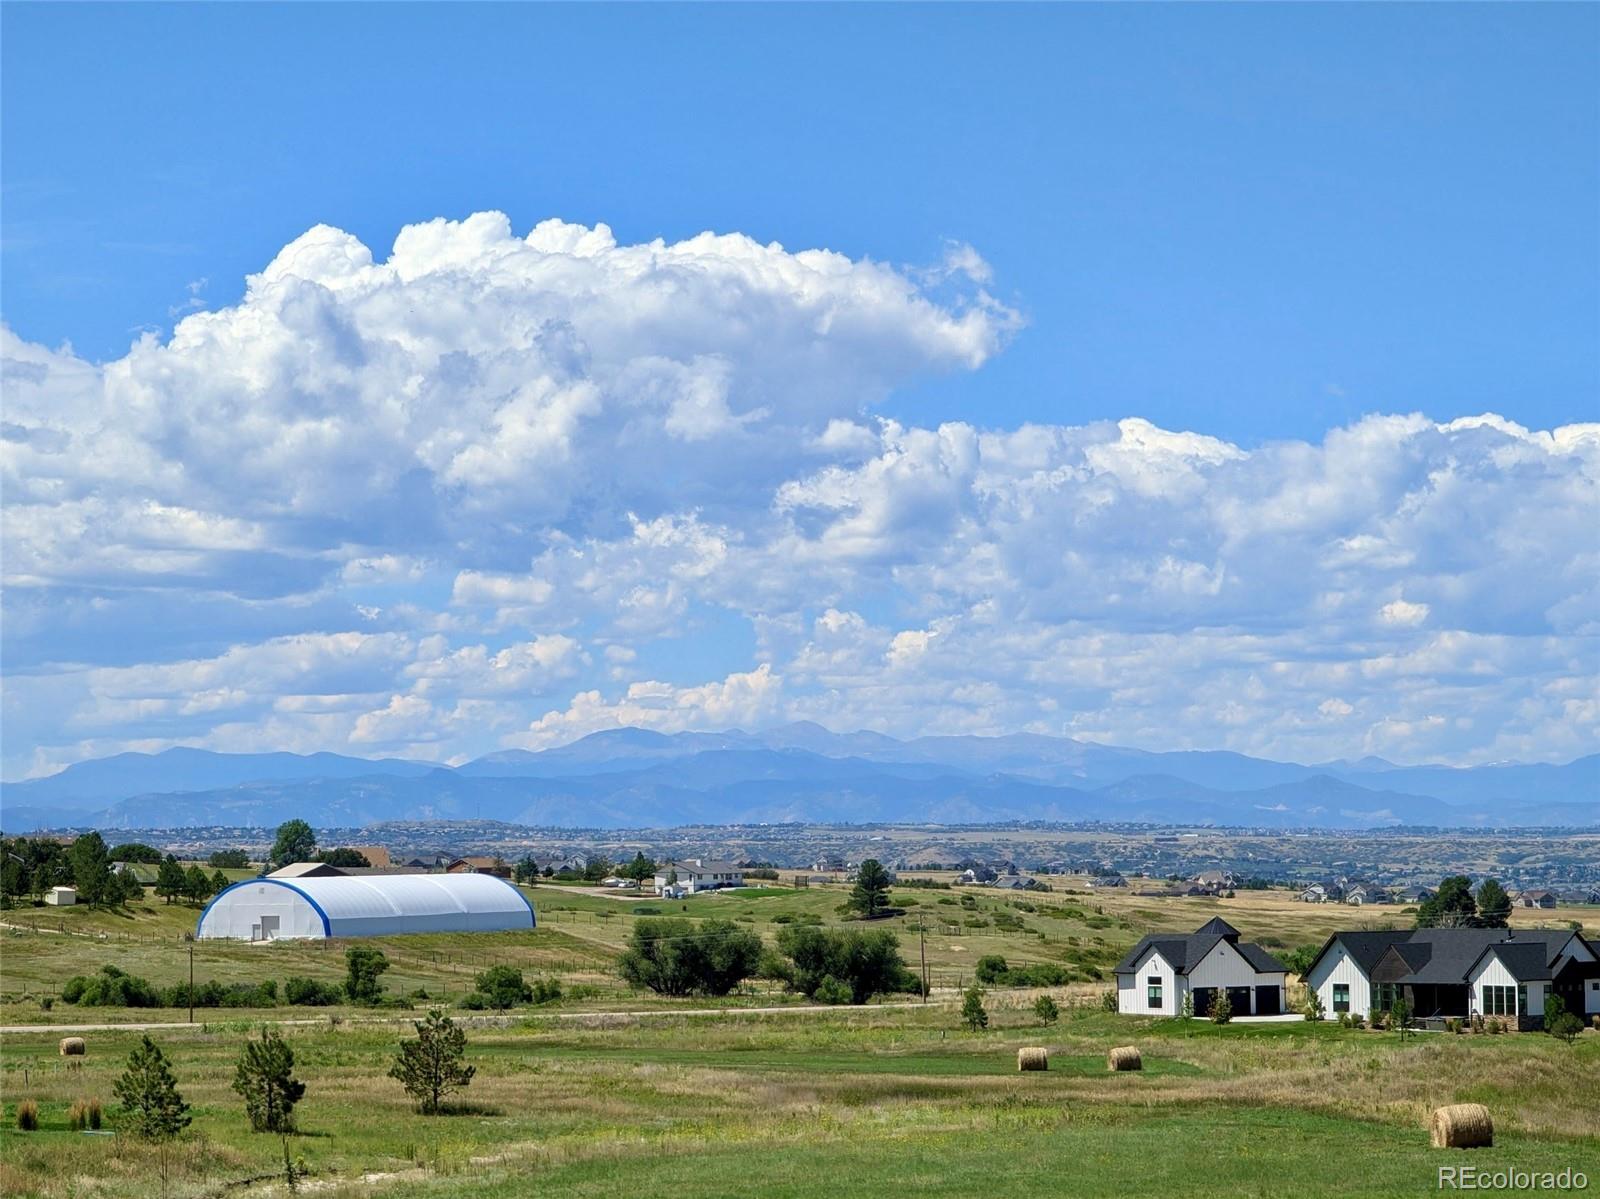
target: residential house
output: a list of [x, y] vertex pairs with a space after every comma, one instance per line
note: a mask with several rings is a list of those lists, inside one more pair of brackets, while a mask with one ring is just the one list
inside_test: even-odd
[[1301, 890], [1298, 897], [1301, 902], [1318, 903], [1341, 902], [1344, 896], [1343, 890], [1337, 883], [1329, 882], [1314, 882]]
[[384, 846], [359, 845], [350, 847], [356, 852], [361, 854], [367, 861], [369, 866], [375, 868], [386, 868], [397, 864], [392, 861], [390, 851]]
[[1395, 893], [1396, 902], [1407, 904], [1420, 904], [1435, 898], [1436, 891], [1424, 886], [1413, 886], [1402, 889]]
[[510, 880], [512, 874], [511, 866], [500, 859], [487, 856], [456, 857], [446, 867], [446, 873], [479, 873]]
[[1560, 994], [1571, 1010], [1587, 1015], [1600, 1014], [1600, 957], [1582, 935], [1571, 930], [1439, 928], [1429, 929], [1341, 932], [1330, 936], [1306, 972], [1306, 982], [1321, 998], [1326, 1019], [1345, 1013], [1363, 1017], [1389, 1010], [1398, 999], [1405, 999], [1416, 1019], [1464, 1018], [1474, 1015], [1510, 1017], [1514, 1024], [1531, 1024], [1543, 1015], [1545, 993]]
[[1380, 887], [1373, 884], [1363, 883], [1358, 883], [1345, 890], [1343, 902], [1353, 906], [1362, 906], [1370, 904], [1384, 904], [1389, 902], [1388, 894]]
[[1520, 892], [1516, 901], [1517, 905], [1528, 908], [1551, 909], [1557, 907], [1557, 897], [1553, 892], [1546, 889], [1533, 889]]
[[1175, 1015], [1182, 1012], [1184, 996], [1191, 996], [1195, 1016], [1208, 1015], [1218, 994], [1227, 994], [1234, 1016], [1282, 1014], [1285, 1002], [1286, 966], [1256, 944], [1240, 942], [1238, 930], [1216, 917], [1188, 936], [1160, 933], [1146, 935], [1116, 966], [1118, 1009], [1122, 1014]]
[[1093, 875], [1086, 884], [1090, 889], [1125, 888], [1129, 885], [1127, 880], [1122, 874], [1113, 874]]
[[743, 870], [735, 863], [713, 861], [697, 858], [663, 863], [657, 868], [654, 881], [658, 893], [665, 894], [669, 887], [680, 888], [682, 894], [692, 894], [702, 891], [733, 887], [742, 887], [744, 883]]
[[341, 877], [346, 872], [342, 869], [322, 862], [296, 862], [287, 864], [269, 873], [265, 877], [283, 879], [313, 877]]
[[1201, 886], [1213, 889], [1229, 889], [1237, 886], [1238, 880], [1235, 872], [1220, 870], [1205, 870], [1194, 875], [1190, 881]]
[[996, 878], [990, 885], [995, 888], [1009, 890], [1030, 890], [1037, 889], [1041, 886], [1038, 881], [1030, 876], [1013, 874]]

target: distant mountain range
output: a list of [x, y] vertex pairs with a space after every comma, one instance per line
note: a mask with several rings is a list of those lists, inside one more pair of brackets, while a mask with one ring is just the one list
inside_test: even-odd
[[1377, 758], [1302, 766], [1223, 752], [1151, 752], [1035, 735], [896, 738], [870, 732], [836, 734], [812, 723], [797, 723], [766, 731], [665, 734], [634, 728], [605, 731], [545, 752], [504, 751], [454, 767], [395, 759], [370, 760], [333, 754], [226, 754], [183, 747], [153, 754], [130, 753], [79, 763], [50, 777], [0, 785], [0, 826], [8, 833], [64, 827], [123, 829], [211, 825], [270, 826], [297, 815], [322, 825], [355, 826], [387, 820], [484, 819], [555, 827], [662, 827], [697, 823], [1103, 821], [1293, 828], [1564, 826], [1600, 826], [1600, 754], [1561, 765], [1397, 766]]

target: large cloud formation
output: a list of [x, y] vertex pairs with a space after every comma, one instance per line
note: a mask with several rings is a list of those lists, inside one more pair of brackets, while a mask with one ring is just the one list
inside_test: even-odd
[[1600, 425], [1531, 431], [1489, 414], [1439, 423], [1417, 415], [1372, 416], [1321, 440], [1245, 447], [1131, 418], [1079, 426], [905, 425], [874, 415], [885, 396], [928, 375], [980, 369], [1022, 326], [1018, 314], [988, 294], [988, 268], [970, 247], [952, 247], [939, 267], [914, 270], [708, 233], [676, 244], [617, 245], [609, 230], [546, 221], [519, 238], [501, 213], [406, 227], [383, 263], [351, 235], [319, 225], [283, 249], [230, 309], [193, 314], [103, 366], [4, 332], [6, 774], [13, 776], [128, 747], [318, 748], [456, 759], [504, 746], [543, 746], [624, 722], [666, 729], [752, 725], [799, 717], [895, 732], [1037, 730], [1162, 748], [1213, 746], [1311, 760], [1373, 752], [1400, 759], [1562, 758], [1595, 749]]

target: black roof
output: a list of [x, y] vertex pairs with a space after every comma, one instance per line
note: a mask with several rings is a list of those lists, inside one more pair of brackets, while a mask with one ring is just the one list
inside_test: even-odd
[[1536, 958], [1543, 973], [1521, 977], [1549, 978], [1548, 967], [1575, 934], [1570, 930], [1522, 929], [1434, 928], [1426, 929], [1341, 932], [1330, 937], [1306, 971], [1311, 971], [1334, 944], [1341, 944], [1363, 973], [1370, 976], [1375, 966], [1392, 948], [1411, 969], [1402, 981], [1414, 983], [1462, 983], [1487, 948], [1496, 947], [1518, 955], [1517, 960], [1532, 963]]
[[1258, 945], [1238, 942], [1239, 933], [1220, 918], [1214, 918], [1191, 935], [1148, 934], [1117, 964], [1113, 974], [1134, 974], [1136, 964], [1148, 949], [1154, 947], [1179, 975], [1185, 975], [1198, 964], [1222, 941], [1231, 942], [1255, 971], [1262, 973], [1286, 973], [1286, 967]]

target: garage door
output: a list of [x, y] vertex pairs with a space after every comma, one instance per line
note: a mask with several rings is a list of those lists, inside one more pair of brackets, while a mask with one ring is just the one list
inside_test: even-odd
[[1232, 1015], [1238, 1016], [1251, 1014], [1252, 987], [1228, 987], [1227, 991]]
[[1196, 1016], [1210, 1016], [1215, 989], [1211, 988], [1194, 988], [1193, 993], [1193, 1011]]
[[1277, 986], [1262, 985], [1255, 988], [1255, 1013], [1259, 1015], [1275, 1015], [1280, 1014], [1280, 1008], [1279, 999], [1280, 991]]

